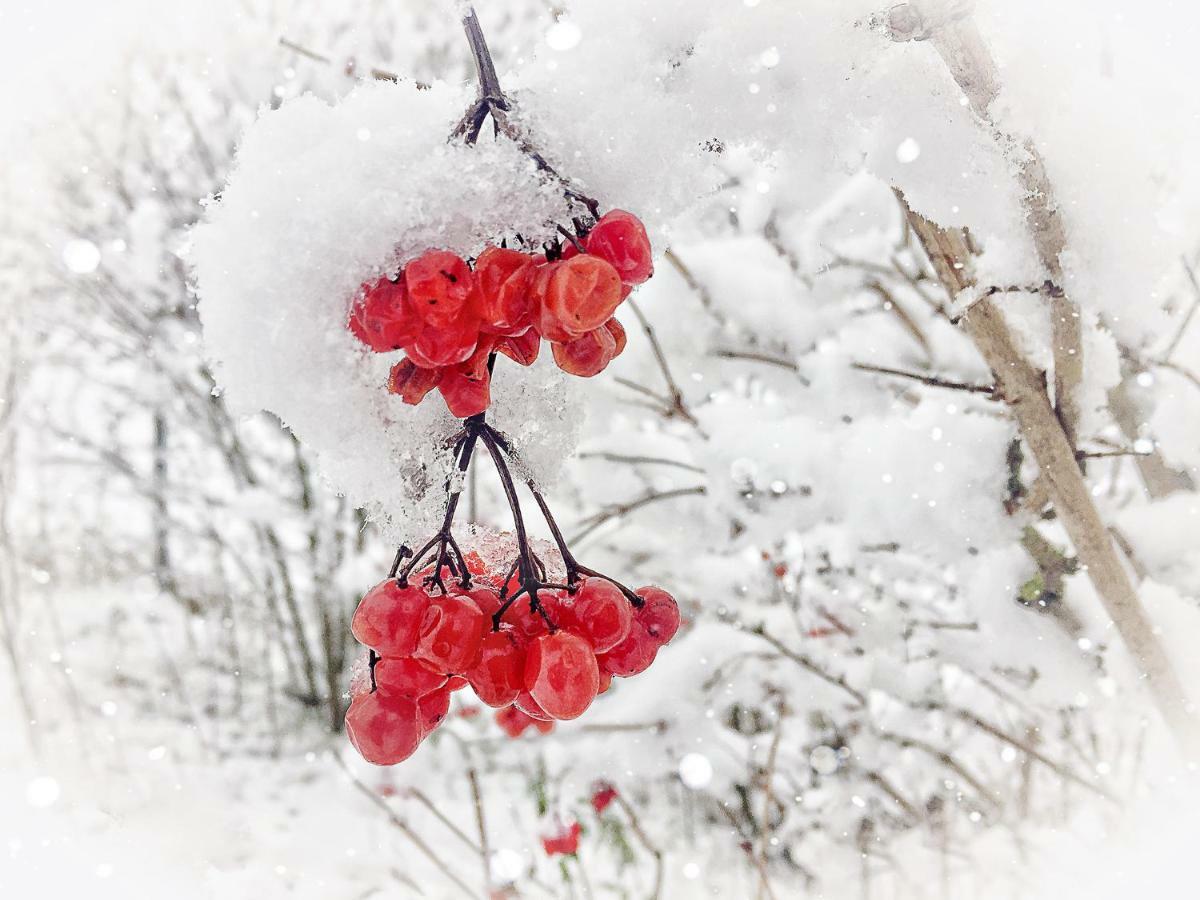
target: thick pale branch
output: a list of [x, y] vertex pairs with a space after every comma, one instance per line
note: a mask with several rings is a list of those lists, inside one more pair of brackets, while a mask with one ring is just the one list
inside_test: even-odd
[[[1076, 553], [1116, 629], [1146, 679], [1158, 708], [1187, 755], [1200, 758], [1200, 732], [1184, 689], [1142, 605], [1076, 461], [1074, 447], [1047, 396], [1041, 375], [1020, 353], [1002, 313], [992, 298], [978, 300], [960, 322], [993, 372], [1001, 396], [1009, 406], [1036, 461], [1058, 515], [1074, 545]], [[966, 231], [942, 228], [912, 210], [897, 191], [913, 229], [928, 256], [936, 274], [952, 298], [974, 287], [972, 262], [974, 251]]]
[[[1064, 283], [1061, 258], [1066, 246], [1066, 234], [1043, 158], [1032, 139], [1002, 131], [993, 120], [989, 107], [1001, 91], [999, 69], [970, 14], [970, 3], [959, 0], [927, 0], [895, 6], [889, 13], [889, 33], [893, 40], [929, 39], [966, 97], [973, 111], [1001, 145], [1019, 149], [1024, 158], [1016, 177], [1023, 191], [1022, 201], [1034, 247], [1051, 283], [1060, 288]], [[1061, 289], [1050, 292], [1054, 373], [1054, 406], [1070, 443], [1076, 442], [1079, 411], [1076, 395], [1083, 373], [1082, 329], [1078, 306]]]

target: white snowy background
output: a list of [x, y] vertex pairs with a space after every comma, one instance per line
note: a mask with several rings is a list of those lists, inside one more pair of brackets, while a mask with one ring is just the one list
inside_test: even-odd
[[[947, 296], [892, 190], [938, 225], [971, 229], [976, 280], [1051, 393], [1063, 367], [1023, 176], [1040, 160], [1067, 238], [1055, 277], [1079, 322], [1082, 377], [1068, 388], [1089, 502], [1190, 702], [1200, 699], [1200, 297], [1200, 61], [1200, 12], [1170, 1], [873, 3], [869, 0], [507, 0], [478, 7], [502, 79], [539, 151], [593, 195], [644, 217], [656, 247], [656, 276], [619, 310], [630, 347], [602, 376], [586, 382], [499, 361], [493, 422], [515, 440], [584, 559], [633, 583], [663, 583], [682, 600], [686, 627], [652, 667], [549, 735], [509, 740], [464, 691], [449, 722], [405, 764], [385, 771], [360, 762], [339, 730], [356, 649], [346, 627], [357, 597], [385, 571], [397, 539], [420, 539], [440, 515], [438, 440], [454, 426], [435, 395], [415, 411], [381, 391], [387, 364], [359, 353], [340, 324], [355, 286], [434, 242], [472, 253], [504, 233], [539, 234], [561, 201], [518, 150], [486, 129], [477, 149], [447, 145], [446, 135], [474, 94], [474, 70], [450, 1], [120, 3], [0, 5], [0, 767], [0, 897], [631, 897], [1020, 898], [1194, 896], [1195, 745], [1169, 725], [1080, 548], [1073, 546], [1021, 422], [960, 318], [977, 296]], [[977, 34], [997, 89], [982, 118], [944, 40]], [[479, 466], [468, 509], [480, 523], [507, 527], [499, 485]], [[577, 859], [547, 858], [539, 838], [574, 820], [585, 828]], [[588, 801], [597, 779], [613, 783], [622, 800], [598, 816]], [[894, 40], [915, 15], [929, 28], [918, 40]]]

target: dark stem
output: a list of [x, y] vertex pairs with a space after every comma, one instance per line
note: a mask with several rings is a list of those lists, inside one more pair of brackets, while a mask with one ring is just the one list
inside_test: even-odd
[[480, 100], [494, 102], [502, 108], [507, 108], [507, 102], [502, 91], [492, 58], [474, 8], [472, 6], [462, 21], [477, 69], [480, 85]]
[[[484, 419], [485, 414], [481, 413], [464, 421], [464, 435], [454, 448], [459, 461], [457, 466], [459, 485], [452, 489], [454, 475], [447, 480], [448, 501], [446, 511], [441, 528], [422, 548], [412, 555], [410, 561], [398, 573], [399, 581], [405, 585], [410, 574], [425, 558], [428, 553], [436, 547], [436, 553], [433, 559], [434, 571], [429, 581], [438, 586], [445, 592], [445, 585], [442, 576], [442, 567], [448, 567], [459, 579], [464, 588], [470, 588], [470, 573], [463, 554], [452, 534], [453, 523], [461, 496], [466, 473], [469, 467]], [[396, 567], [407, 548], [402, 546], [397, 554]]]
[[[563, 534], [544, 497], [537, 488], [532, 479], [527, 479], [526, 485], [538, 506], [550, 530], [565, 567], [567, 585], [569, 589], [575, 589], [581, 576], [596, 577], [608, 581], [618, 588], [635, 608], [639, 608], [644, 604], [644, 600], [618, 580], [583, 565], [574, 557]], [[500, 448], [516, 461], [518, 455], [505, 437], [490, 426], [484, 426], [491, 440]]]

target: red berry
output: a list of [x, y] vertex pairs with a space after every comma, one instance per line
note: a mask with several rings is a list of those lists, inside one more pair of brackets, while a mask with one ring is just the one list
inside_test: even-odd
[[422, 663], [410, 658], [384, 657], [377, 662], [374, 669], [375, 682], [379, 691], [390, 697], [395, 696], [416, 700], [445, 686], [448, 676], [434, 671]]
[[542, 722], [552, 722], [554, 717], [550, 716], [537, 702], [527, 690], [522, 690], [514, 702], [513, 706], [532, 719]]
[[449, 711], [451, 690], [447, 687], [420, 698], [418, 702], [420, 725], [423, 731], [423, 737], [431, 733], [442, 723]]
[[600, 669], [598, 694], [602, 694], [608, 691], [611, 686], [613, 678], [612, 673], [606, 670], [603, 665], [603, 659], [599, 656], [597, 660]]
[[503, 338], [496, 344], [495, 350], [523, 366], [529, 366], [535, 361], [539, 353], [541, 342], [541, 335], [532, 327], [519, 336]]
[[416, 702], [398, 697], [385, 698], [378, 691], [353, 698], [344, 723], [349, 739], [365, 760], [377, 765], [393, 765], [411, 756], [419, 746], [424, 735]]
[[409, 358], [419, 367], [428, 368], [456, 365], [469, 360], [478, 346], [479, 334], [478, 322], [473, 317], [465, 315], [445, 326], [424, 325], [414, 340], [405, 344], [404, 348]]
[[[534, 637], [548, 633], [549, 627], [542, 614], [532, 609], [527, 595], [523, 595], [513, 602], [504, 616], [504, 620], [510, 623], [520, 632], [527, 637]], [[547, 609], [547, 604], [550, 600], [549, 592], [539, 591], [538, 596], [543, 609]], [[510, 587], [510, 591], [515, 591], [518, 587]]]
[[[499, 609], [501, 604], [498, 593], [494, 587], [486, 586], [477, 586], [465, 591], [459, 588], [454, 592], [471, 598], [489, 620]], [[476, 572], [469, 553], [467, 555], [468, 569], [477, 580], [487, 577], [481, 572]], [[482, 568], [481, 560], [479, 568]]]
[[531, 325], [531, 301], [528, 289], [534, 273], [534, 262], [531, 257], [518, 251], [490, 246], [480, 254], [475, 264], [476, 290], [474, 308], [475, 315], [481, 320], [481, 329], [489, 333], [512, 336], [524, 333]]
[[574, 599], [572, 610], [572, 630], [584, 637], [589, 642], [596, 653], [604, 653], [619, 644], [629, 633], [633, 618], [632, 606], [629, 601], [614, 584], [601, 578], [591, 577], [584, 580]]
[[644, 605], [635, 611], [635, 616], [642, 624], [649, 636], [660, 645], [668, 643], [677, 633], [681, 620], [678, 604], [670, 594], [658, 587], [648, 586], [638, 589], [635, 593], [644, 599]]
[[458, 675], [453, 675], [448, 678], [446, 685], [446, 690], [453, 692], [460, 690], [468, 686], [469, 682], [464, 676]]
[[586, 238], [586, 251], [605, 260], [615, 268], [623, 282], [630, 285], [642, 284], [653, 275], [653, 263], [651, 246], [643, 224], [635, 215], [622, 210], [613, 210], [602, 216]]
[[561, 262], [551, 271], [543, 293], [538, 297], [542, 306], [539, 317], [539, 323], [551, 318], [561, 326], [561, 330], [571, 337], [578, 337], [601, 326], [608, 320], [623, 298], [621, 280], [615, 268], [603, 259], [590, 255], [581, 255]]
[[599, 657], [598, 664], [606, 671], [616, 676], [627, 677], [645, 671], [654, 661], [659, 645], [657, 641], [648, 634], [644, 626], [634, 613], [635, 617], [629, 633], [623, 641], [606, 653]]
[[374, 649], [383, 656], [408, 656], [415, 650], [421, 622], [430, 598], [422, 588], [410, 585], [402, 587], [395, 579], [388, 579], [368, 592], [359, 603], [351, 622], [352, 632], [359, 642]]
[[541, 337], [549, 341], [566, 343], [578, 335], [568, 331], [565, 326], [547, 306], [546, 300], [552, 277], [566, 262], [557, 260], [538, 264], [529, 288], [533, 309], [534, 326]]
[[619, 356], [625, 349], [627, 342], [627, 336], [625, 330], [619, 321], [615, 317], [609, 319], [603, 327], [607, 328], [614, 338], [615, 346], [613, 357]]
[[611, 784], [601, 781], [593, 785], [593, 793], [591, 798], [591, 802], [593, 807], [597, 813], [601, 813], [617, 798], [617, 791]]
[[554, 834], [550, 836], [544, 836], [542, 840], [543, 848], [548, 855], [564, 854], [573, 855], [577, 853], [581, 831], [581, 825], [577, 822], [572, 822], [570, 826], [561, 828]]
[[432, 598], [420, 623], [417, 645], [412, 655], [439, 671], [458, 674], [464, 672], [474, 664], [478, 657], [481, 643], [487, 627], [487, 619], [471, 599], [463, 596], [449, 595]]
[[524, 639], [512, 626], [502, 625], [500, 630], [488, 633], [482, 641], [480, 660], [466, 675], [480, 701], [492, 707], [508, 706], [517, 698], [524, 686], [523, 680], [525, 661]]
[[421, 324], [419, 318], [413, 314], [409, 305], [403, 280], [395, 284], [384, 277], [373, 285], [364, 286], [364, 294], [355, 301], [347, 324], [350, 331], [361, 341], [375, 352], [387, 352], [395, 350], [415, 339]]
[[591, 377], [602, 372], [616, 355], [616, 343], [612, 332], [604, 325], [566, 343], [552, 343], [553, 356], [560, 369], [570, 374], [582, 377]]
[[594, 652], [586, 640], [577, 635], [561, 630], [555, 633], [537, 638], [530, 645], [527, 651], [525, 670], [525, 685], [532, 697], [547, 714], [558, 720], [574, 719], [581, 715], [596, 697], [599, 685], [599, 672]]
[[470, 379], [457, 369], [450, 369], [438, 386], [447, 407], [451, 414], [457, 418], [465, 418], [484, 412], [490, 404], [490, 385], [487, 377], [480, 381]]
[[440, 250], [429, 250], [408, 264], [404, 271], [404, 279], [413, 309], [424, 322], [435, 327], [444, 328], [461, 319], [469, 303], [474, 305], [475, 279], [467, 264], [454, 253]]
[[543, 734], [548, 733], [553, 730], [554, 725], [553, 721], [542, 721], [531, 717], [515, 706], [509, 706], [496, 712], [494, 721], [512, 738], [517, 738], [529, 728], [534, 727]]
[[440, 368], [436, 369], [426, 369], [417, 367], [411, 360], [406, 358], [397, 363], [391, 370], [388, 383], [388, 389], [391, 393], [399, 395], [404, 402], [410, 405], [417, 405], [442, 380], [445, 370]]
[[481, 338], [471, 357], [459, 365], [445, 371], [439, 385], [439, 389], [451, 413], [458, 418], [465, 418], [485, 411], [490, 403], [490, 374], [487, 363], [493, 346], [493, 338]]

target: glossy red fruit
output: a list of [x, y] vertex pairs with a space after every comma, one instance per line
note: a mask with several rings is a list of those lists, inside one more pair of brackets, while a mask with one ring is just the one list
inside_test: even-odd
[[512, 738], [517, 738], [531, 727], [536, 728], [540, 733], [545, 734], [553, 730], [555, 724], [551, 721], [544, 721], [532, 718], [515, 706], [509, 706], [496, 712], [494, 721]]
[[625, 349], [627, 342], [627, 337], [625, 329], [616, 318], [610, 318], [603, 327], [607, 328], [614, 339], [615, 347], [613, 357], [619, 356]]
[[403, 280], [393, 283], [384, 277], [374, 284], [364, 287], [364, 292], [353, 304], [348, 322], [348, 328], [360, 341], [376, 352], [387, 352], [395, 350], [415, 339], [422, 321], [412, 312], [407, 300], [406, 290]]
[[417, 405], [432, 390], [438, 385], [444, 375], [445, 369], [425, 369], [417, 366], [408, 358], [402, 360], [392, 367], [388, 382], [388, 391], [399, 396], [408, 405]]
[[414, 340], [404, 344], [404, 350], [415, 365], [424, 368], [435, 368], [460, 364], [470, 359], [478, 346], [479, 338], [478, 322], [472, 317], [465, 315], [445, 326], [423, 325]]
[[603, 653], [618, 645], [629, 633], [633, 619], [633, 610], [629, 601], [614, 584], [601, 578], [589, 577], [583, 581], [573, 600], [571, 629], [586, 639], [596, 653]]
[[487, 629], [487, 619], [470, 598], [456, 595], [434, 597], [429, 603], [419, 626], [419, 635], [413, 657], [442, 672], [460, 674], [468, 670], [478, 658], [482, 640]]
[[526, 689], [543, 710], [554, 719], [567, 720], [576, 718], [584, 712], [596, 697], [599, 687], [599, 672], [594, 652], [589, 644], [580, 636], [561, 630], [556, 633], [540, 637], [532, 641], [527, 651], [524, 677]]
[[644, 671], [652, 664], [658, 651], [659, 643], [647, 633], [645, 628], [635, 615], [629, 634], [623, 641], [606, 653], [599, 656], [598, 663], [601, 668], [615, 676], [628, 677]]
[[548, 341], [564, 343], [570, 341], [577, 335], [568, 331], [566, 327], [548, 306], [546, 301], [553, 275], [566, 263], [560, 259], [537, 264], [529, 288], [533, 309], [532, 315], [535, 329], [541, 337]]
[[503, 338], [497, 342], [495, 348], [497, 352], [504, 355], [523, 366], [529, 366], [538, 358], [541, 342], [541, 335], [532, 327], [519, 336]]
[[561, 262], [551, 271], [544, 293], [538, 297], [542, 306], [539, 323], [550, 317], [561, 326], [561, 330], [573, 338], [598, 328], [608, 320], [622, 300], [622, 284], [616, 269], [603, 259], [590, 255], [581, 255]]
[[532, 305], [528, 288], [534, 273], [534, 262], [531, 257], [518, 251], [490, 246], [480, 254], [475, 264], [476, 290], [473, 309], [480, 321], [482, 330], [493, 334], [510, 336], [522, 334], [530, 328]]
[[449, 676], [446, 686], [446, 690], [453, 692], [461, 690], [469, 685], [468, 681], [464, 676], [458, 675]]
[[483, 703], [493, 707], [506, 707], [514, 702], [524, 687], [523, 681], [525, 661], [524, 639], [512, 626], [502, 625], [499, 631], [490, 632], [483, 639], [479, 662], [465, 674], [476, 694]]
[[423, 737], [428, 735], [442, 723], [448, 714], [451, 698], [451, 690], [446, 687], [421, 698], [418, 702], [419, 719]]
[[603, 812], [617, 797], [617, 792], [614, 786], [607, 782], [601, 781], [593, 784], [593, 791], [591, 799], [591, 803], [594, 809], [598, 814]]
[[550, 716], [537, 702], [528, 691], [523, 689], [513, 703], [514, 707], [519, 710], [527, 716], [539, 722], [552, 722], [554, 717]]
[[677, 603], [670, 594], [658, 587], [648, 586], [636, 590], [636, 594], [645, 600], [643, 606], [635, 611], [635, 616], [641, 623], [650, 637], [660, 645], [668, 643], [675, 635], [680, 627], [681, 617]]
[[378, 691], [387, 696], [395, 696], [415, 700], [444, 687], [447, 681], [447, 675], [434, 671], [424, 664], [412, 658], [385, 657], [377, 661], [374, 670], [374, 677]]
[[438, 388], [451, 414], [457, 418], [466, 418], [486, 411], [490, 404], [490, 381], [486, 373], [482, 380], [473, 380], [456, 368], [446, 370], [446, 374], [439, 383]]
[[[506, 612], [502, 620], [509, 623], [526, 637], [534, 637], [548, 633], [549, 627], [544, 616], [532, 609], [527, 595], [523, 595], [516, 599]], [[548, 592], [539, 591], [540, 601], [545, 609], [549, 599]], [[513, 587], [510, 591], [517, 589]]]
[[473, 353], [469, 359], [455, 367], [443, 370], [444, 374], [439, 384], [439, 389], [452, 415], [459, 418], [464, 418], [484, 412], [490, 404], [490, 374], [487, 363], [495, 341], [492, 337], [481, 336]]
[[568, 826], [562, 827], [552, 835], [542, 837], [542, 844], [545, 851], [548, 855], [573, 855], [577, 853], [582, 829], [578, 822], [573, 822]]
[[404, 278], [412, 308], [425, 323], [442, 329], [461, 318], [468, 305], [472, 305], [476, 289], [474, 276], [464, 260], [452, 252], [440, 250], [429, 250], [408, 264], [404, 270]]
[[[455, 589], [455, 592], [470, 597], [476, 604], [482, 613], [490, 619], [499, 609], [501, 604], [497, 590], [486, 584], [481, 584], [476, 580], [475, 586], [468, 590], [464, 591], [460, 588]], [[468, 568], [474, 578], [481, 580], [486, 578], [486, 573], [477, 572], [471, 562], [469, 553], [468, 558]]]
[[608, 671], [604, 668], [602, 659], [598, 657], [597, 661], [600, 668], [599, 683], [599, 687], [598, 694], [602, 694], [606, 692], [610, 689], [612, 683], [613, 677], [612, 673]]
[[560, 369], [570, 374], [582, 377], [591, 377], [602, 372], [616, 355], [616, 343], [612, 333], [606, 326], [602, 326], [566, 343], [552, 343], [552, 350], [555, 361]]
[[378, 692], [360, 695], [353, 699], [345, 719], [346, 732], [351, 742], [366, 761], [378, 765], [393, 765], [406, 759], [415, 752], [424, 736], [417, 705], [414, 701], [398, 697], [386, 698]]
[[369, 591], [360, 602], [352, 619], [351, 628], [356, 639], [361, 643], [374, 649], [383, 656], [409, 656], [416, 648], [420, 625], [429, 602], [429, 595], [417, 585], [402, 586], [394, 579], [388, 579]]
[[653, 273], [653, 260], [650, 242], [642, 222], [631, 213], [621, 210], [612, 210], [602, 217], [587, 236], [585, 243], [587, 251], [609, 262], [615, 269], [624, 283], [631, 285], [641, 284], [650, 278]]

